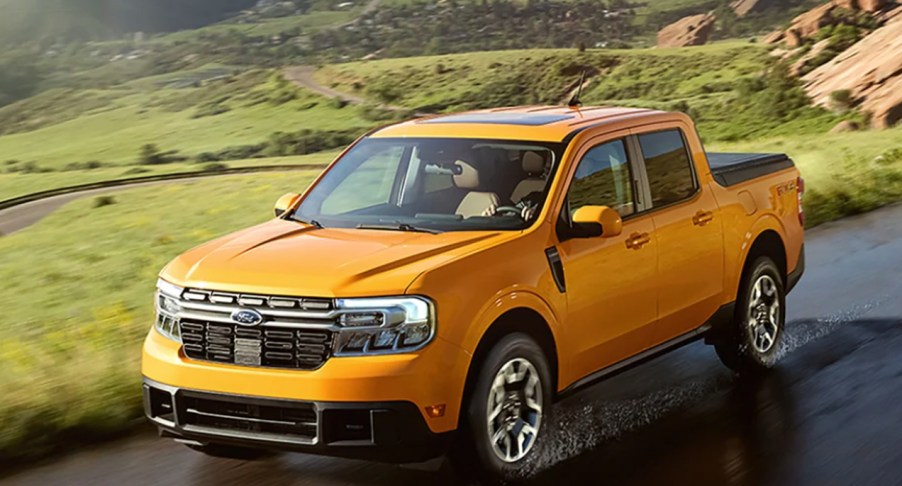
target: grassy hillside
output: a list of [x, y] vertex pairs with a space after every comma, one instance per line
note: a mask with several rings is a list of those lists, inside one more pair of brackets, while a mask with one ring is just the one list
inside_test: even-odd
[[786, 134], [825, 133], [843, 117], [810, 106], [796, 81], [789, 77], [763, 47], [743, 41], [729, 41], [691, 49], [577, 50], [547, 49], [473, 53], [348, 63], [325, 66], [317, 75], [321, 83], [420, 111], [446, 111], [524, 104], [563, 103], [568, 97], [568, 86], [573, 86], [583, 69], [590, 75], [590, 82], [582, 98], [586, 104], [606, 104], [649, 107], [687, 112], [696, 119], [706, 140], [733, 140]]
[[[363, 107], [347, 106], [294, 87], [272, 72], [263, 70], [237, 71], [221, 66], [209, 66], [204, 69], [142, 79], [109, 89], [97, 90], [53, 90], [0, 109], [0, 199], [39, 189], [107, 178], [202, 169], [208, 163], [255, 157], [298, 155], [341, 148], [375, 123], [383, 123], [382, 114]], [[147, 144], [152, 144], [160, 156], [153, 159], [141, 156]]]
[[0, 19], [0, 44], [39, 40], [76, 40], [98, 39], [135, 31], [152, 32], [170, 31], [198, 27], [220, 20], [229, 14], [253, 5], [257, 0], [0, 0], [0, 8], [4, 12]]

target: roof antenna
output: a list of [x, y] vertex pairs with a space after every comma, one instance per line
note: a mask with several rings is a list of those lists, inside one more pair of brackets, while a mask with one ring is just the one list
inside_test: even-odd
[[568, 107], [572, 108], [581, 106], [582, 102], [580, 99], [582, 90], [585, 80], [586, 71], [584, 68], [581, 72], [579, 82], [576, 93], [573, 96], [568, 103]]

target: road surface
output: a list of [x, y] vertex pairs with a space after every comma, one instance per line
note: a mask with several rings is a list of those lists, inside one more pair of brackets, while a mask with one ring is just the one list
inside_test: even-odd
[[[887, 485], [902, 483], [902, 284], [902, 205], [820, 227], [809, 233], [807, 273], [790, 298], [786, 353], [772, 376], [758, 384], [738, 381], [718, 363], [712, 351], [699, 342], [627, 372], [558, 404], [550, 446], [540, 458], [533, 485], [584, 484], [650, 485], [669, 484], [720, 485]], [[404, 467], [292, 454], [277, 455], [255, 462], [208, 458], [167, 440], [156, 439], [150, 430], [116, 442], [75, 452], [4, 478], [9, 484], [151, 484], [254, 485], [259, 484], [358, 485], [457, 484], [441, 461]]]

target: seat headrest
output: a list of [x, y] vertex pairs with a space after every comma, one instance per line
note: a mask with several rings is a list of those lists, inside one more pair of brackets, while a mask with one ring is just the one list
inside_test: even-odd
[[545, 164], [546, 166], [545, 157], [534, 151], [528, 151], [523, 154], [522, 161], [522, 167], [523, 171], [531, 175], [542, 175], [545, 171]]
[[462, 160], [455, 161], [455, 165], [460, 168], [460, 173], [453, 176], [453, 181], [456, 187], [463, 189], [475, 190], [479, 188], [480, 184], [480, 174], [478, 169], [470, 163]]

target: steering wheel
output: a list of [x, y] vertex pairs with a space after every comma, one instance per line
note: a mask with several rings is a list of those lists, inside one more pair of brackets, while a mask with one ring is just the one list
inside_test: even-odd
[[497, 215], [508, 216], [520, 216], [522, 212], [521, 209], [514, 206], [498, 206], [495, 211]]

